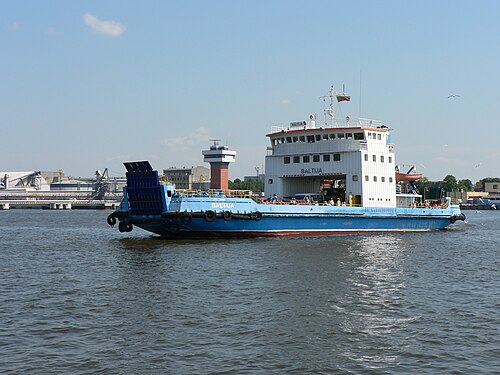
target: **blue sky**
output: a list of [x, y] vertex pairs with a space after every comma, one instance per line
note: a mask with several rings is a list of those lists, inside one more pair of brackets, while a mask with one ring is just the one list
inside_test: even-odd
[[262, 168], [268, 142], [265, 136], [275, 124], [304, 120], [312, 113], [322, 114], [323, 104], [318, 98], [326, 93], [332, 84], [339, 90], [344, 83], [353, 101], [343, 104], [342, 114], [381, 120], [391, 127], [398, 163], [416, 165], [418, 170], [432, 180], [440, 180], [448, 174], [476, 181], [485, 177], [500, 177], [500, 103], [500, 1], [234, 1], [132, 1], [78, 0], [16, 1], [2, 0], [0, 4], [0, 141], [0, 170], [63, 170], [72, 176], [91, 176], [95, 170], [108, 167], [113, 175], [123, 174], [122, 161], [149, 159], [156, 168], [204, 165], [201, 151], [210, 145], [209, 138], [219, 138], [238, 152], [236, 164], [230, 166], [230, 179], [255, 173], [255, 167]]

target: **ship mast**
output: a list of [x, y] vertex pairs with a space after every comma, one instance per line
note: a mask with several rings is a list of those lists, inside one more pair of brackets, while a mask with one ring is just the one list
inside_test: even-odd
[[324, 107], [324, 111], [325, 125], [327, 125], [327, 117], [331, 118], [330, 119], [330, 127], [334, 127], [335, 123], [334, 106], [334, 98], [336, 98], [335, 92], [334, 90], [334, 86], [332, 85], [329, 92], [329, 95], [327, 95], [320, 97], [323, 101], [325, 104], [326, 97], [330, 99], [329, 107], [327, 108]]

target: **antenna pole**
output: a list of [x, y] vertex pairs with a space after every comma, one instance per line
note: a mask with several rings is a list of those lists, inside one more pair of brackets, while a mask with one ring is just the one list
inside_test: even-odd
[[331, 127], [334, 127], [335, 122], [334, 107], [334, 100], [335, 94], [333, 85], [332, 84], [330, 91], [330, 109], [331, 123]]

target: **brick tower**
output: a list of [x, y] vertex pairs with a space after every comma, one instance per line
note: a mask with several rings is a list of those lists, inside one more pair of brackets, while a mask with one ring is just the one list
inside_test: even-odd
[[236, 151], [232, 151], [226, 146], [220, 146], [219, 144], [220, 140], [212, 140], [214, 143], [209, 150], [203, 150], [202, 153], [204, 156], [204, 161], [210, 163], [211, 175], [210, 185], [211, 189], [215, 189], [228, 190], [228, 165], [235, 162]]

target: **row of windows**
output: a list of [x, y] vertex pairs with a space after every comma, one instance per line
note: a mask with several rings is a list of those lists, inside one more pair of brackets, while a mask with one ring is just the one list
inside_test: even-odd
[[[383, 163], [384, 163], [385, 159], [384, 155], [380, 155], [380, 162]], [[375, 162], [377, 161], [377, 157], [376, 155], [372, 155], [372, 161]], [[365, 154], [364, 156], [364, 160], [367, 161], [369, 160], [369, 158], [368, 154]], [[388, 156], [388, 163], [392, 163], [392, 156]]]
[[[358, 133], [330, 133], [310, 135], [303, 135], [291, 136], [276, 138], [272, 139], [272, 144], [275, 145], [287, 143], [295, 143], [300, 142], [309, 143], [313, 143], [321, 141], [335, 140], [336, 139], [341, 140], [345, 139], [364, 140], [364, 135], [363, 131]], [[379, 139], [381, 139], [379, 133]]]
[[[310, 155], [306, 155], [302, 156], [302, 163], [306, 163], [315, 162], [320, 162], [322, 156], [323, 163], [324, 162], [330, 162], [333, 158], [333, 161], [340, 161], [341, 159], [341, 154], [339, 153], [332, 154], [334, 155], [326, 154], [321, 155], [315, 154], [317, 155], [312, 155], [312, 159]], [[300, 163], [301, 161], [301, 157], [299, 156], [295, 156], [291, 157], [289, 156], [285, 156], [283, 160], [284, 160], [284, 164], [290, 164], [291, 162], [296, 163]]]
[[[372, 176], [372, 177], [373, 182], [375, 182], [379, 181], [379, 180], [377, 176]], [[380, 179], [380, 182], [386, 182], [386, 178], [385, 176], [381, 176]], [[367, 175], [365, 175], [365, 181], [370, 181], [370, 177]], [[389, 183], [392, 183], [393, 181], [393, 177], [389, 177], [388, 180]]]
[[[380, 178], [380, 182], [386, 182], [386, 178], [385, 176], [381, 176]], [[353, 181], [358, 181], [358, 177], [357, 175], [353, 175], [352, 178]], [[377, 176], [373, 176], [373, 181], [375, 182], [379, 181], [378, 177]], [[365, 175], [365, 181], [370, 181], [370, 177], [367, 175]], [[393, 181], [393, 177], [389, 177], [388, 180], [389, 183], [392, 183]]]

